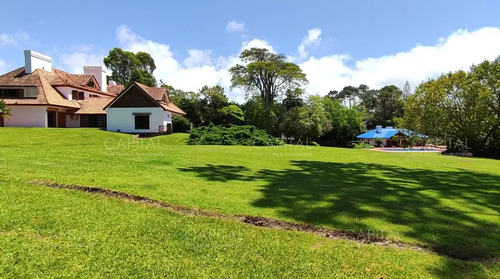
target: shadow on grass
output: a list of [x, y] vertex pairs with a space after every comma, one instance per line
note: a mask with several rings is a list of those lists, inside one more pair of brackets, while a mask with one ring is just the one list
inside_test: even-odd
[[[365, 233], [377, 234], [397, 241], [398, 236], [409, 237], [429, 246], [438, 253], [459, 259], [485, 259], [499, 256], [500, 230], [499, 220], [500, 200], [500, 176], [466, 171], [438, 171], [419, 169], [409, 169], [386, 165], [361, 163], [336, 163], [313, 161], [292, 161], [289, 169], [279, 170], [263, 170], [252, 174], [245, 166], [211, 165], [181, 169], [181, 171], [193, 172], [208, 181], [223, 182], [233, 180], [249, 180], [262, 181], [261, 191], [262, 197], [252, 203], [254, 207], [275, 208], [280, 216], [300, 222]], [[404, 229], [400, 233], [398, 227]]]

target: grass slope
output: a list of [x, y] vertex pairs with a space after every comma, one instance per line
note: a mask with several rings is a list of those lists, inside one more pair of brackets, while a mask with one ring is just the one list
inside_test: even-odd
[[291, 278], [376, 277], [408, 277], [486, 278], [493, 275], [493, 266], [448, 259], [431, 254], [359, 244], [347, 241], [333, 241], [321, 237], [295, 232], [269, 230], [224, 220], [179, 215], [165, 210], [125, 201], [68, 190], [58, 190], [23, 184], [0, 182], [0, 275], [14, 278], [47, 277], [157, 277], [180, 278], [192, 277], [203, 278], [213, 277], [236, 278], [246, 277], [259, 278]]
[[[104, 187], [178, 204], [231, 214], [245, 214], [267, 216], [386, 237], [390, 239], [430, 245], [439, 251], [454, 257], [471, 258], [499, 257], [500, 228], [500, 162], [495, 160], [450, 157], [433, 154], [391, 154], [368, 151], [317, 147], [284, 146], [278, 147], [208, 146], [186, 146], [187, 135], [178, 134], [139, 141], [127, 135], [88, 129], [40, 129], [2, 128], [0, 147], [0, 182], [19, 184], [33, 180]], [[389, 261], [389, 265], [396, 264], [398, 256]], [[370, 259], [363, 257], [360, 261], [367, 263]], [[27, 204], [18, 205], [30, 209]]]

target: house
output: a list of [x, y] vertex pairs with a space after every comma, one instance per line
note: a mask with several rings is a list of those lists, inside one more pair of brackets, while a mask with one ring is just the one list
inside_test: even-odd
[[139, 83], [135, 82], [117, 96], [103, 108], [107, 113], [107, 129], [111, 131], [117, 131], [129, 133], [159, 133], [166, 132], [168, 133], [172, 131], [172, 116], [182, 116], [186, 114], [183, 111], [172, 103], [165, 88], [148, 87]]
[[[381, 139], [383, 147], [389, 147], [393, 145], [392, 142], [393, 137], [398, 136], [405, 138], [416, 133], [409, 130], [400, 130], [393, 128], [395, 127], [387, 126], [386, 128], [382, 128], [379, 124], [375, 129], [359, 135], [358, 134], [357, 138], [373, 146], [377, 146], [375, 139]], [[426, 137], [428, 136], [418, 134], [421, 137]]]
[[[107, 84], [106, 70], [99, 66], [84, 66], [84, 74], [73, 74], [52, 68], [52, 58], [30, 50], [25, 50], [25, 66], [0, 76], [0, 99], [4, 100], [11, 111], [12, 117], [0, 120], [0, 126], [14, 127], [95, 127], [114, 131], [151, 133], [166, 132], [173, 116], [186, 114], [171, 102], [165, 89], [149, 87], [136, 83], [125, 89], [123, 85]], [[126, 111], [133, 113], [142, 113], [142, 117], [126, 117]], [[150, 112], [149, 123], [145, 117]], [[142, 123], [137, 126], [135, 121]]]

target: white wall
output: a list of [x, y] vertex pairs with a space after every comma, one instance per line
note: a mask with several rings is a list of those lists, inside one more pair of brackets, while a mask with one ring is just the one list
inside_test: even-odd
[[71, 101], [72, 99], [72, 91], [75, 90], [79, 91], [80, 92], [84, 92], [84, 97], [87, 98], [88, 98], [90, 94], [95, 95], [99, 95], [99, 93], [91, 92], [80, 89], [76, 89], [71, 87], [56, 87], [57, 90], [64, 95], [65, 98]]
[[[79, 115], [71, 115], [67, 114], [66, 117], [66, 127], [71, 128], [79, 128], [80, 126], [80, 117]], [[71, 117], [73, 116], [73, 120]]]
[[[172, 120], [166, 122], [170, 117], [166, 115], [167, 112], [160, 108], [140, 108], [107, 108], [107, 131], [117, 131], [118, 129], [122, 132], [129, 133], [159, 133], [159, 125], [165, 125]], [[151, 113], [150, 118], [150, 130], [135, 130], [135, 117], [134, 113]]]
[[11, 115], [10, 119], [5, 119], [5, 124], [4, 122], [5, 127], [47, 127], [47, 107], [43, 106], [38, 107], [25, 107], [9, 105]]

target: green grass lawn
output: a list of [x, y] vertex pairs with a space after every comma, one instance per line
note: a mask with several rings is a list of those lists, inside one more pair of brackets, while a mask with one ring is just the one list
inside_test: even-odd
[[[233, 276], [250, 275], [330, 277], [336, 275], [372, 277], [382, 275], [393, 277], [494, 277], [500, 274], [496, 262], [464, 262], [450, 258], [498, 259], [500, 255], [500, 160], [449, 157], [431, 153], [391, 153], [320, 147], [289, 146], [273, 147], [214, 146], [186, 146], [187, 135], [179, 134], [135, 141], [131, 136], [89, 129], [41, 129], [1, 128], [0, 133], [0, 176], [1, 194], [0, 244], [2, 256], [0, 274], [24, 275], [39, 272], [58, 274], [67, 269], [67, 275], [83, 273], [92, 276], [111, 274], [136, 276], [165, 274], [205, 276], [229, 274]], [[50, 189], [28, 184], [34, 180], [108, 188], [167, 202], [227, 214], [244, 214], [270, 217], [383, 237], [391, 240], [426, 245], [444, 256], [337, 240], [333, 241], [304, 233], [278, 231], [253, 227], [227, 220], [182, 216], [165, 210], [69, 190]]]

